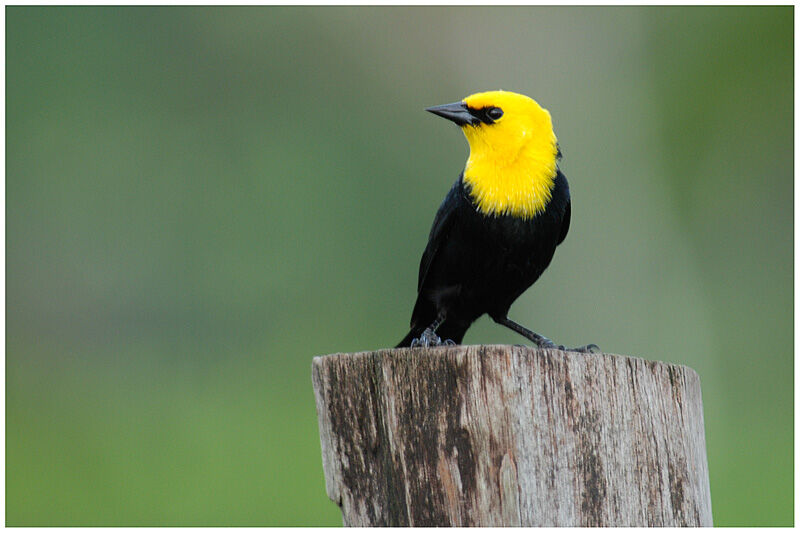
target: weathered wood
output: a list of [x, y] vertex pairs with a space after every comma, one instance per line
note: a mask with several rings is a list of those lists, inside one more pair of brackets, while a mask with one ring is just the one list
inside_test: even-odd
[[327, 493], [341, 507], [345, 526], [446, 526], [712, 526], [700, 383], [697, 374], [688, 367], [607, 354], [586, 354], [512, 346], [458, 346], [391, 350], [315, 357], [312, 365]]

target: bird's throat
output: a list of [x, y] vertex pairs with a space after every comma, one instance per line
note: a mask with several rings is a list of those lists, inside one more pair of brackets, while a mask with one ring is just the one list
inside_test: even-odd
[[514, 154], [498, 153], [487, 147], [482, 147], [478, 150], [471, 146], [470, 156], [466, 165], [463, 179], [474, 203], [483, 214], [495, 216], [506, 215], [527, 219], [532, 218], [544, 211], [550, 200], [557, 169], [556, 159], [557, 149], [554, 145], [542, 150], [532, 150], [528, 146]]

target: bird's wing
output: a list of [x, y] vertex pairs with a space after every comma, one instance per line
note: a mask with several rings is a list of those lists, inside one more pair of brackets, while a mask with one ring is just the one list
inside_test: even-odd
[[459, 204], [459, 199], [461, 178], [459, 178], [448, 193], [439, 208], [434, 219], [430, 233], [428, 243], [421, 259], [419, 271], [418, 286], [418, 292], [420, 291], [440, 246], [449, 233]]
[[569, 229], [571, 216], [571, 203], [568, 199], [567, 201], [562, 221], [561, 232], [558, 240], [557, 245], [562, 243], [566, 237]]

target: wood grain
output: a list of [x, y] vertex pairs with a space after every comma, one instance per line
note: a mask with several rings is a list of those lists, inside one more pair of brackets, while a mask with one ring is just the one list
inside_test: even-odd
[[314, 358], [312, 368], [327, 493], [341, 507], [345, 526], [712, 526], [712, 519], [699, 376], [688, 367], [608, 354], [586, 354], [512, 346], [452, 346], [328, 355]]

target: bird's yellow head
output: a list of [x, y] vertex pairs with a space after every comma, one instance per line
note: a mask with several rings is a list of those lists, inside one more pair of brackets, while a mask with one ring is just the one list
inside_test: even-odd
[[503, 214], [526, 218], [530, 218], [543, 211], [550, 199], [557, 168], [558, 149], [550, 114], [535, 101], [527, 96], [507, 91], [490, 91], [470, 95], [460, 102], [428, 108], [430, 112], [451, 120], [461, 127], [469, 143], [470, 153], [464, 172], [464, 179], [477, 206], [484, 214], [495, 215]]

